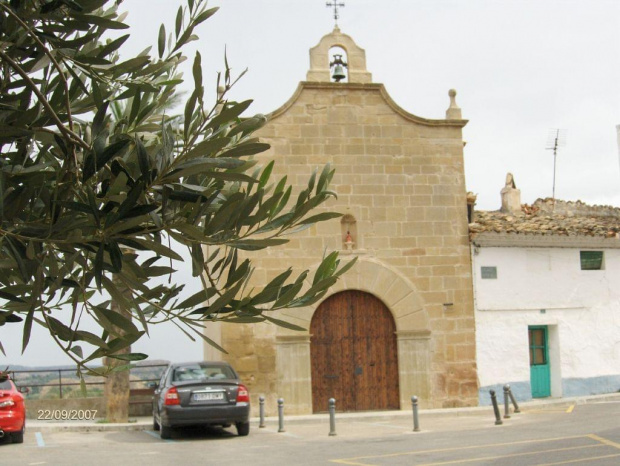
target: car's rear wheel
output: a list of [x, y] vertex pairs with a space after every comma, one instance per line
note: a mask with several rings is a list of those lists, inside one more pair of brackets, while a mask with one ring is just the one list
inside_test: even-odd
[[250, 423], [248, 422], [237, 422], [236, 425], [237, 432], [239, 436], [246, 436], [249, 434], [250, 428]]
[[24, 434], [25, 426], [24, 426], [21, 431], [12, 433], [11, 436], [12, 443], [23, 443], [24, 441]]
[[161, 439], [170, 439], [172, 436], [172, 427], [168, 426], [166, 426], [162, 424], [161, 426], [160, 424], [160, 435]]

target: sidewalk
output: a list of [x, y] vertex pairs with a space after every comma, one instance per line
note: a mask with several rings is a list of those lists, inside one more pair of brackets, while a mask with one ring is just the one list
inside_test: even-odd
[[[116, 432], [120, 431], [153, 430], [153, 417], [138, 417], [133, 419], [128, 423], [106, 423], [95, 420], [51, 421], [27, 419], [27, 429], [31, 432], [81, 432], [104, 431]], [[519, 403], [522, 412], [544, 409], [565, 407], [582, 404], [611, 401], [620, 402], [620, 393], [603, 394], [580, 397], [553, 399], [548, 398]], [[342, 413], [336, 413], [336, 418], [340, 421], [348, 421], [383, 422], [397, 419], [412, 418], [412, 409], [407, 410]], [[431, 418], [444, 418], [480, 415], [488, 412], [489, 418], [493, 417], [493, 406], [480, 406], [480, 407], [419, 410], [419, 416], [421, 420]], [[289, 415], [285, 413], [285, 421], [287, 425], [312, 424], [328, 425], [329, 421], [329, 414]], [[265, 421], [267, 425], [273, 426], [278, 424], [278, 417], [266, 417]], [[251, 418], [252, 425], [258, 425], [259, 418]], [[500, 402], [500, 410], [503, 415], [503, 404]]]

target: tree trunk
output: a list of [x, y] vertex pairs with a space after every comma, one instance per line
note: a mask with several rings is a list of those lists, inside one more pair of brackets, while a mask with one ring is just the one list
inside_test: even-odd
[[[104, 389], [104, 395], [106, 402], [106, 421], [114, 423], [123, 423], [128, 422], [129, 411], [130, 375], [129, 369], [109, 374], [105, 380]], [[116, 366], [125, 364], [128, 362], [112, 358], [105, 358], [104, 363], [109, 366]], [[125, 354], [130, 352], [130, 346], [116, 353]]]
[[[106, 404], [106, 421], [113, 423], [128, 423], [129, 411], [130, 379], [130, 370], [123, 370], [118, 372], [112, 372], [106, 377], [104, 385], [104, 396]], [[112, 367], [128, 364], [128, 361], [107, 357], [103, 360], [105, 365]], [[113, 300], [111, 307], [113, 311], [120, 312], [126, 317], [131, 319], [131, 314], [127, 312], [123, 312]], [[115, 353], [116, 354], [127, 354], [131, 352], [131, 345]], [[118, 288], [123, 289], [123, 283], [115, 280], [115, 284]]]

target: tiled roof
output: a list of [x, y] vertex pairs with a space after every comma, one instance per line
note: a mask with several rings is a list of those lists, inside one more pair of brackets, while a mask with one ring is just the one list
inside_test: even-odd
[[470, 235], [472, 239], [481, 233], [496, 233], [545, 236], [585, 236], [605, 238], [620, 237], [620, 208], [608, 206], [589, 206], [579, 201], [575, 202], [567, 202], [549, 199], [539, 199], [532, 205], [523, 204], [519, 213], [506, 213], [498, 211], [476, 211], [474, 215], [474, 222], [469, 225]]

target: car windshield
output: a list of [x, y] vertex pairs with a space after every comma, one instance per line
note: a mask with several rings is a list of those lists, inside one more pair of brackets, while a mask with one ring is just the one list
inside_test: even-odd
[[226, 366], [214, 366], [194, 364], [179, 367], [174, 370], [172, 381], [187, 381], [209, 379], [227, 379], [236, 378], [230, 367]]

